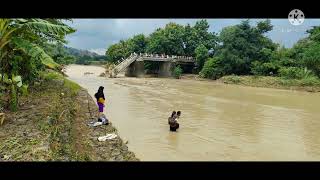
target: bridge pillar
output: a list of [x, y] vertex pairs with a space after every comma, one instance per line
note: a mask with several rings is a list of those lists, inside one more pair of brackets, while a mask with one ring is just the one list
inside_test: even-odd
[[142, 61], [135, 61], [134, 64], [135, 69], [134, 72], [134, 76], [139, 77], [143, 77], [144, 75], [144, 62]]
[[132, 77], [143, 77], [144, 75], [144, 62], [142, 61], [136, 61], [134, 62], [126, 68], [125, 76]]
[[171, 68], [173, 63], [171, 62], [162, 62], [160, 65], [159, 72], [159, 76], [162, 77], [168, 77], [172, 76], [172, 73]]
[[125, 76], [129, 77], [133, 77], [133, 72], [134, 68], [133, 63], [127, 67], [125, 72]]

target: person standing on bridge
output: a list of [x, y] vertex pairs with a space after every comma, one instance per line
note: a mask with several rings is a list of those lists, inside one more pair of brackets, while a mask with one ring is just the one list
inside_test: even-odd
[[97, 93], [95, 95], [96, 100], [97, 98], [97, 103], [99, 110], [99, 117], [103, 114], [103, 110], [105, 105], [104, 106], [105, 101], [105, 97], [103, 92], [104, 88], [103, 86], [100, 86]]

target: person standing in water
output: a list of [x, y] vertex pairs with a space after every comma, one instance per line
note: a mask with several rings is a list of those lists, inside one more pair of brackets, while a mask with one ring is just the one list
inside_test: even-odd
[[171, 115], [172, 116], [168, 118], [168, 122], [170, 126], [170, 131], [176, 131], [179, 127], [179, 122], [178, 124], [177, 120], [180, 116], [181, 115], [181, 111], [177, 111], [179, 112], [177, 114], [176, 111], [173, 111]]
[[173, 111], [171, 115], [168, 119], [168, 124], [170, 125], [173, 121], [176, 115], [176, 111]]
[[105, 97], [103, 92], [104, 88], [103, 86], [100, 86], [97, 93], [95, 95], [96, 100], [97, 98], [97, 103], [99, 110], [99, 118], [103, 113], [104, 105], [105, 101]]

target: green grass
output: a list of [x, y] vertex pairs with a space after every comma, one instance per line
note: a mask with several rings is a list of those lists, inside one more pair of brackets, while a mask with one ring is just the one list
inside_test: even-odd
[[64, 85], [64, 87], [68, 88], [68, 90], [69, 88], [72, 94], [76, 94], [80, 89], [81, 88], [78, 84], [73, 82], [69, 80], [64, 77], [63, 76], [63, 75], [57, 72], [42, 72], [41, 75], [42, 78], [47, 81], [54, 80], [62, 80]]
[[40, 74], [41, 78], [48, 81], [58, 79], [62, 79], [64, 78], [63, 75], [57, 72], [41, 72]]
[[72, 94], [76, 94], [80, 89], [81, 87], [77, 84], [67, 79], [64, 79], [64, 87], [69, 88], [71, 90]]
[[222, 83], [231, 84], [236, 84], [248, 86], [259, 87], [277, 88], [282, 89], [293, 89], [311, 91], [320, 91], [320, 79], [313, 76], [307, 77], [300, 79], [291, 79], [279, 77], [263, 76], [239, 76], [231, 75], [229, 76], [224, 76], [218, 80], [224, 82]]

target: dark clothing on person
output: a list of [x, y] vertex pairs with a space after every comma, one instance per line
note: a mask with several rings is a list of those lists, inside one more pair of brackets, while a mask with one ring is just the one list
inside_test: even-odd
[[103, 113], [104, 103], [105, 97], [103, 92], [104, 88], [103, 86], [100, 86], [97, 93], [95, 93], [95, 97], [97, 101], [97, 104], [99, 108], [99, 112], [102, 113]]
[[179, 123], [175, 122], [174, 124], [170, 125], [170, 131], [176, 131], [179, 127]]
[[95, 98], [96, 98], [98, 102], [99, 100], [99, 98], [103, 98], [105, 101], [105, 97], [103, 92], [104, 88], [105, 87], [100, 86], [97, 93], [95, 94]]
[[179, 123], [176, 121], [176, 117], [169, 117], [168, 119], [168, 123], [170, 126], [170, 131], [177, 131], [175, 130], [179, 128]]
[[179, 124], [176, 119], [178, 119], [180, 114], [182, 113], [179, 111], [179, 115], [177, 115], [177, 114], [174, 110], [171, 115], [168, 119], [168, 123], [170, 126], [170, 131], [175, 131], [179, 128]]

